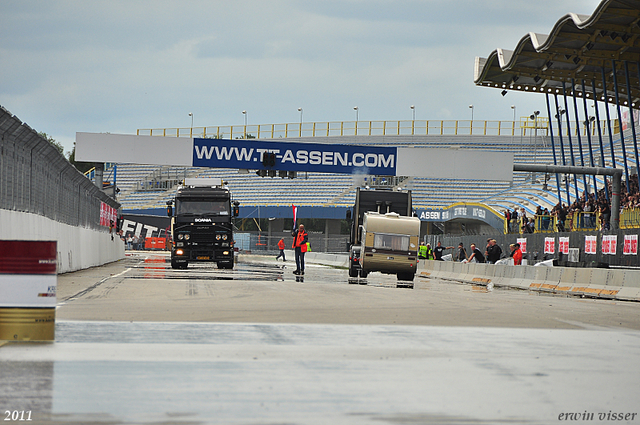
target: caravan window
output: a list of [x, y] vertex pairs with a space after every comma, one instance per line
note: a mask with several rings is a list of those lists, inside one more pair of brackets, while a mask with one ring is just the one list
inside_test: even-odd
[[379, 249], [387, 249], [399, 251], [408, 251], [409, 247], [410, 237], [407, 235], [400, 235], [388, 234], [376, 233], [374, 236], [374, 248]]

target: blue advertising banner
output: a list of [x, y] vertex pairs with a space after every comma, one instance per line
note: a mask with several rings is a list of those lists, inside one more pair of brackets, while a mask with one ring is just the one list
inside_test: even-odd
[[473, 204], [457, 203], [444, 208], [436, 208], [416, 209], [416, 214], [421, 221], [440, 222], [444, 222], [456, 219], [470, 219], [482, 221], [494, 227], [501, 229], [504, 227], [504, 218], [497, 212], [481, 204]]
[[[194, 138], [193, 143], [193, 166], [216, 168], [260, 169], [290, 171], [298, 171], [355, 174], [366, 174], [395, 176], [397, 163], [397, 147], [361, 146], [330, 144], [300, 143], [263, 141], [254, 139], [239, 139], [231, 140]], [[266, 154], [274, 154], [272, 164], [262, 165]]]

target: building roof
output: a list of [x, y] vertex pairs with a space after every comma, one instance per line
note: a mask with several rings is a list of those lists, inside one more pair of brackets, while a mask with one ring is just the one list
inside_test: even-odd
[[614, 87], [615, 82], [613, 70], [615, 66], [620, 105], [628, 105], [628, 99], [625, 69], [628, 69], [632, 106], [640, 107], [640, 0], [602, 0], [591, 16], [568, 13], [559, 19], [548, 34], [529, 33], [521, 38], [514, 50], [496, 49], [486, 58], [476, 57], [474, 79], [476, 85], [492, 87], [502, 90], [515, 90], [542, 93], [573, 94], [573, 83], [577, 97], [583, 98], [583, 79], [587, 99], [594, 99], [594, 84], [597, 100], [604, 100], [603, 80], [605, 84], [609, 103], [616, 103]]

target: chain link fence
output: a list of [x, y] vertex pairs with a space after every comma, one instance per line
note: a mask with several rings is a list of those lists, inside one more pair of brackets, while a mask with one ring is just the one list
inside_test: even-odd
[[[290, 232], [274, 233], [270, 236], [263, 232], [234, 232], [235, 246], [242, 251], [265, 255], [276, 254], [280, 251], [277, 245], [280, 239], [284, 239], [286, 250], [292, 249], [293, 238]], [[308, 238], [311, 251], [327, 253], [344, 253], [348, 252], [348, 235], [326, 237], [324, 234], [309, 233]]]
[[100, 229], [100, 208], [102, 202], [117, 210], [120, 205], [114, 200], [106, 195], [72, 165], [66, 159], [62, 154], [43, 137], [0, 105], [0, 208], [4, 209], [36, 214], [73, 226]]

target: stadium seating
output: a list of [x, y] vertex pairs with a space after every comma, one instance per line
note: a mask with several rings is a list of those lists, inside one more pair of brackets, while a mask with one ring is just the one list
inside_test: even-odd
[[[354, 201], [356, 187], [364, 185], [364, 177], [322, 173], [298, 173], [296, 179], [260, 177], [253, 172], [243, 173], [236, 169], [213, 169], [190, 167], [164, 167], [148, 165], [117, 164], [117, 186], [121, 191], [118, 199], [123, 207], [123, 211], [161, 208], [174, 196], [176, 187], [165, 190], [157, 190], [144, 184], [160, 176], [175, 177], [218, 177], [227, 182], [235, 199], [245, 205], [276, 206], [281, 205], [320, 206], [351, 206]], [[547, 190], [543, 190], [544, 175], [539, 173], [534, 177], [531, 173], [515, 172], [512, 182], [466, 180], [410, 177], [401, 184], [402, 188], [412, 190], [415, 208], [445, 207], [458, 202], [470, 202], [487, 204], [501, 213], [507, 208], [525, 208], [528, 214], [533, 214], [538, 205], [549, 209], [559, 201], [554, 174], [547, 180]], [[549, 136], [538, 136], [534, 141], [530, 137], [480, 136], [421, 136], [373, 137], [359, 136], [354, 140], [352, 136], [348, 144], [360, 143], [369, 145], [428, 148], [443, 148], [450, 147], [513, 152], [515, 163], [553, 164], [553, 154]], [[582, 176], [570, 185], [570, 197], [574, 200], [576, 187], [580, 195], [585, 189]], [[623, 167], [622, 150], [619, 139], [615, 144], [616, 166]], [[627, 149], [628, 167], [637, 167], [633, 154]], [[566, 202], [566, 186], [561, 182], [561, 198]], [[344, 143], [329, 136], [323, 139], [328, 143]], [[609, 156], [604, 165], [608, 167], [612, 165], [609, 149], [604, 152]], [[599, 189], [603, 187], [604, 180], [600, 175], [596, 180]], [[574, 164], [582, 164], [576, 147]], [[567, 162], [571, 162], [565, 140], [565, 155]], [[561, 155], [557, 146], [556, 155], [560, 164]], [[584, 157], [585, 165], [590, 165], [588, 154]], [[107, 170], [104, 176], [110, 176], [111, 171]], [[591, 182], [588, 190], [594, 190]]]

